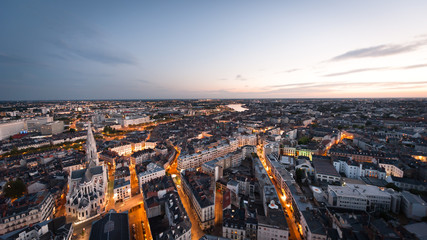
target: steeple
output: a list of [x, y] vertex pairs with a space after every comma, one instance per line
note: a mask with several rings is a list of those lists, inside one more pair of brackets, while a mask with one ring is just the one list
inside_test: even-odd
[[99, 165], [99, 161], [96, 147], [96, 143], [94, 138], [91, 126], [91, 123], [89, 122], [87, 135], [86, 146], [86, 162], [88, 163], [88, 167], [94, 167]]

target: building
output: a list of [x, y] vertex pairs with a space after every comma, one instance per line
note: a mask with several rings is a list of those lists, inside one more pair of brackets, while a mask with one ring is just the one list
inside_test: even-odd
[[162, 212], [162, 206], [163, 206], [162, 202], [163, 197], [168, 193], [176, 190], [172, 178], [169, 176], [162, 176], [161, 178], [155, 179], [146, 183], [141, 186], [141, 191], [143, 195], [145, 212], [146, 212], [148, 218], [156, 217], [161, 215], [164, 210]]
[[131, 156], [132, 162], [133, 162], [137, 165], [138, 165], [145, 161], [150, 159], [156, 155], [156, 154], [155, 150], [151, 149], [143, 149], [145, 150], [138, 151], [132, 154]]
[[36, 223], [42, 222], [51, 218], [54, 211], [54, 200], [51, 194], [47, 191], [37, 192], [38, 193], [28, 194], [23, 196], [10, 203], [0, 206], [0, 235], [23, 228]]
[[381, 191], [378, 187], [369, 185], [353, 184], [348, 184], [345, 186], [336, 186], [328, 185], [328, 201], [331, 206], [348, 209], [360, 210], [367, 211], [365, 210], [374, 211], [388, 211], [391, 209], [392, 199], [391, 194], [386, 191]]
[[41, 129], [42, 125], [53, 122], [53, 117], [49, 116], [45, 116], [47, 117], [38, 117], [26, 120], [27, 125], [29, 133], [30, 132], [41, 132]]
[[258, 222], [258, 226], [257, 239], [260, 240], [285, 240], [289, 239], [289, 230], [287, 222], [283, 211], [280, 205], [276, 205], [273, 199], [268, 205], [264, 207], [267, 214], [265, 216], [257, 215]]
[[92, 224], [89, 240], [113, 240], [117, 239], [126, 240], [130, 240], [129, 226], [128, 213], [126, 212], [121, 213], [117, 213], [113, 210], [112, 210], [103, 217]]
[[420, 197], [409, 192], [403, 190], [402, 195], [401, 211], [409, 218], [419, 220], [422, 218], [427, 216], [427, 203]]
[[257, 144], [257, 136], [254, 134], [247, 135], [243, 135], [239, 134], [236, 138], [238, 141], [239, 148], [240, 147], [247, 145], [256, 146]]
[[151, 122], [150, 121], [150, 117], [145, 115], [141, 116], [127, 116], [124, 118], [119, 119], [119, 124], [123, 125], [121, 126], [123, 127], [127, 127], [130, 125], [137, 125], [147, 123]]
[[368, 201], [367, 198], [358, 191], [355, 190], [348, 187], [336, 186], [329, 185], [328, 188], [328, 201], [331, 206], [333, 206], [347, 209], [362, 210], [366, 210], [368, 205]]
[[219, 167], [223, 170], [227, 169], [231, 167], [236, 167], [240, 165], [242, 160], [244, 159], [244, 157], [242, 149], [237, 149], [236, 151], [229, 153], [224, 156], [215, 159], [207, 162], [203, 163], [201, 167], [203, 172], [208, 173], [206, 174], [214, 175], [215, 173], [215, 167]]
[[213, 197], [213, 184], [211, 184], [211, 176], [195, 171], [191, 171], [187, 170], [182, 172], [181, 173], [182, 185], [184, 190], [188, 197], [194, 209], [197, 214], [199, 224], [202, 230], [205, 230], [213, 227], [214, 223], [215, 215], [214, 216], [215, 203]]
[[132, 154], [132, 145], [131, 143], [127, 143], [125, 144], [121, 144], [117, 146], [111, 148], [110, 151], [116, 152], [119, 156], [129, 155]]
[[345, 174], [346, 178], [359, 179], [362, 177], [366, 177], [382, 179], [386, 179], [386, 171], [381, 164], [378, 166], [372, 163], [366, 162], [359, 162], [353, 161], [347, 158], [340, 157], [334, 160], [333, 164], [337, 172]]
[[23, 240], [46, 239], [71, 240], [73, 232], [73, 227], [71, 222], [67, 224], [65, 216], [51, 220], [44, 221], [33, 225], [29, 225], [21, 229], [8, 233], [4, 235], [0, 236], [0, 240]]
[[131, 196], [131, 187], [130, 180], [127, 180], [123, 178], [119, 178], [121, 179], [116, 179], [114, 182], [114, 195], [113, 197], [115, 202], [119, 201], [123, 201], [128, 200]]
[[54, 121], [56, 122], [52, 122], [41, 125], [41, 129], [40, 127], [41, 133], [43, 135], [56, 135], [62, 133], [64, 130], [64, 122], [62, 121]]
[[181, 155], [179, 156], [177, 161], [178, 163], [178, 169], [180, 170], [182, 169], [197, 168], [201, 167], [203, 163], [210, 161], [223, 156], [229, 153], [237, 150], [238, 146], [238, 141], [235, 139], [230, 139], [230, 140], [219, 145], [193, 154]]
[[244, 209], [224, 209], [223, 214], [222, 235], [225, 238], [242, 240], [246, 239], [246, 228], [245, 213]]
[[427, 191], [427, 183], [425, 182], [414, 179], [408, 178], [401, 178], [393, 176], [389, 176], [385, 179], [388, 183], [392, 183], [398, 187], [404, 190], [410, 190], [412, 189], [420, 191]]
[[20, 121], [15, 121], [0, 123], [0, 140], [6, 139], [14, 135], [28, 131], [27, 130], [27, 125], [25, 121], [23, 120], [18, 120]]
[[69, 190], [66, 199], [66, 214], [76, 218], [79, 220], [84, 220], [100, 213], [103, 212], [106, 204], [105, 196], [107, 188], [107, 170], [104, 165], [100, 165], [96, 148], [96, 144], [90, 124], [89, 124], [87, 136], [86, 149], [86, 162], [87, 164], [85, 169], [78, 170], [71, 172], [68, 180]]
[[312, 163], [315, 171], [315, 176], [318, 181], [324, 181], [330, 183], [339, 182], [341, 181], [341, 177], [334, 167], [331, 163], [329, 157], [326, 157], [317, 155], [313, 155], [312, 159]]
[[385, 169], [387, 176], [392, 176], [396, 177], [403, 178], [404, 174], [403, 168], [399, 167], [398, 162], [397, 160], [390, 160], [388, 161], [384, 160], [379, 163], [379, 166]]
[[168, 220], [169, 225], [167, 229], [163, 232], [157, 235], [155, 239], [164, 240], [176, 239], [177, 240], [191, 240], [191, 223], [186, 211], [182, 204], [182, 203], [177, 192], [175, 190], [174, 192], [170, 192], [165, 195], [163, 199], [165, 204], [165, 214]]
[[165, 169], [162, 167], [158, 165], [153, 163], [149, 163], [147, 166], [147, 170], [138, 174], [138, 179], [140, 188], [141, 188], [143, 184], [150, 181], [154, 179], [161, 178], [159, 177], [165, 176]]
[[306, 210], [302, 211], [303, 219], [302, 217], [303, 221], [301, 224], [302, 228], [303, 234], [307, 240], [326, 240], [328, 236], [327, 233], [326, 229], [322, 222], [318, 209], [314, 209], [312, 210]]

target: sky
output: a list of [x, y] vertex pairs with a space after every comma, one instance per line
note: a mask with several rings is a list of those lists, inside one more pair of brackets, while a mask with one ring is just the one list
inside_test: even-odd
[[84, 99], [160, 99], [183, 98], [354, 98], [377, 97], [427, 97], [427, 1], [254, 1], [248, 0], [184, 1], [14, 1], [0, 1], [0, 100], [61, 100]]

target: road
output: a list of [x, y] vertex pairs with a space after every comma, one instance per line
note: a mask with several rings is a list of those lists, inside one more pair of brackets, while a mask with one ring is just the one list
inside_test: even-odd
[[[126, 201], [124, 204], [133, 207], [138, 205], [142, 206], [132, 214], [132, 219], [129, 215], [129, 220], [130, 228], [134, 224], [138, 227], [139, 231], [137, 231], [137, 239], [147, 239], [153, 239], [150, 228], [149, 223], [144, 206], [143, 196], [142, 193], [140, 194], [139, 184], [136, 173], [135, 169], [135, 165], [131, 162], [129, 167], [131, 174], [131, 191], [132, 195], [131, 199]], [[144, 238], [143, 233], [143, 228], [146, 234], [145, 238]], [[141, 220], [144, 223], [141, 226]], [[139, 199], [141, 200], [134, 200]]]
[[179, 150], [176, 146], [175, 149], [177, 153], [172, 163], [167, 169], [167, 173], [173, 176], [173, 180], [177, 189], [178, 189], [178, 193], [181, 201], [188, 215], [192, 225], [191, 230], [192, 239], [197, 240], [201, 238], [205, 234], [200, 227], [200, 226], [198, 222], [198, 217], [195, 215], [198, 214], [194, 211], [192, 206], [188, 197], [183, 190], [181, 184], [181, 177], [177, 169], [177, 157], [178, 159], [180, 152]]
[[297, 223], [296, 223], [294, 214], [293, 214], [289, 204], [290, 203], [286, 202], [287, 197], [286, 196], [282, 190], [278, 185], [276, 180], [271, 172], [271, 169], [268, 169], [262, 150], [263, 149], [262, 145], [257, 145], [258, 155], [264, 168], [272, 181], [273, 185], [274, 185], [279, 198], [280, 202], [285, 213], [286, 219], [289, 227], [290, 235], [290, 239], [296, 239], [298, 240], [303, 238], [298, 230], [298, 228]]
[[222, 232], [223, 216], [223, 206], [222, 208], [223, 195], [222, 191], [219, 191], [215, 189], [216, 193], [215, 191], [215, 225], [214, 234], [216, 234], [218, 236], [222, 236]]

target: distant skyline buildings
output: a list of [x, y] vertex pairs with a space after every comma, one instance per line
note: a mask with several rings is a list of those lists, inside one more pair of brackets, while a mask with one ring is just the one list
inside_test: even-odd
[[87, 2], [80, 1], [66, 2], [25, 2], [8, 1], [0, 3], [0, 101], [9, 100], [135, 99], [272, 98], [340, 98], [427, 97], [427, 1], [402, 2], [373, 1], [344, 2], [340, 1], [310, 2], [274, 1], [263, 3], [254, 1], [178, 2], [142, 2], [126, 4], [111, 1]]

